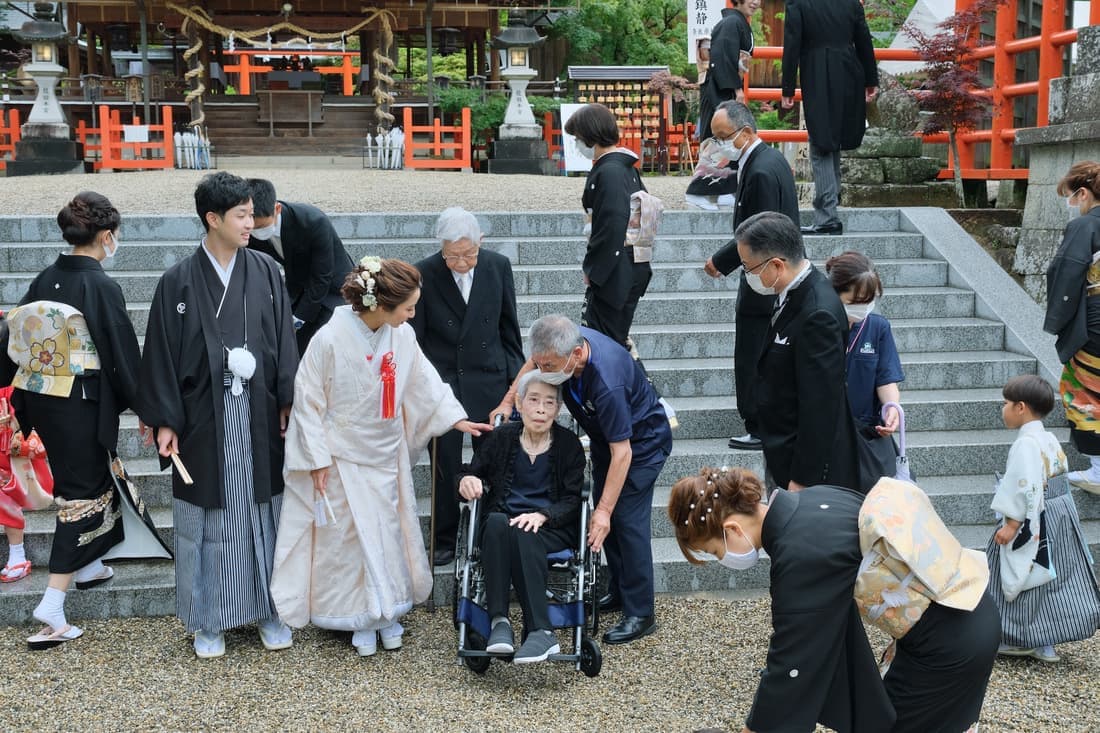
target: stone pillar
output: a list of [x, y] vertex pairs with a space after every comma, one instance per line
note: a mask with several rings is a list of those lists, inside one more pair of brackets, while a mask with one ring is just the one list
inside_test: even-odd
[[1020, 236], [1016, 251], [1014, 270], [1022, 276], [1025, 289], [1038, 301], [1045, 302], [1045, 271], [1059, 244], [1070, 215], [1063, 199], [1056, 192], [1056, 185], [1074, 163], [1085, 160], [1100, 160], [1100, 96], [1095, 93], [1100, 86], [1100, 25], [1079, 28], [1077, 60], [1073, 76], [1052, 79], [1051, 83], [1048, 127], [1025, 129], [1017, 133], [1016, 144], [1029, 152], [1028, 185]]

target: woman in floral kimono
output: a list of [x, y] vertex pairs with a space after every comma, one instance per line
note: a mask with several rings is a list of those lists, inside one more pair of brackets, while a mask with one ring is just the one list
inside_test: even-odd
[[418, 347], [413, 329], [407, 325], [420, 294], [420, 275], [415, 267], [400, 261], [366, 257], [349, 274], [342, 291], [349, 305], [337, 308], [331, 320], [312, 338], [296, 376], [294, 405], [286, 438], [285, 497], [276, 548], [271, 593], [282, 620], [296, 628], [310, 622], [322, 628], [353, 631], [352, 644], [361, 656], [374, 655], [379, 634], [385, 649], [400, 648], [403, 629], [398, 620], [429, 595], [433, 583], [417, 515], [412, 470], [415, 459], [431, 438], [453, 429], [477, 435], [491, 426], [466, 421], [463, 408]]
[[32, 649], [49, 648], [80, 637], [83, 631], [67, 622], [64, 610], [66, 592], [74, 578], [78, 589], [88, 589], [111, 579], [113, 570], [101, 561], [124, 538], [119, 496], [109, 467], [117, 446], [120, 413], [134, 403], [140, 353], [120, 286], [105, 273], [100, 262], [117, 254], [120, 214], [105, 196], [88, 191], [77, 194], [56, 217], [63, 237], [72, 247], [71, 253], [63, 253], [32, 281], [19, 307], [6, 314], [10, 330], [0, 382], [5, 383], [14, 371], [12, 405], [24, 435], [36, 430], [53, 461], [54, 495], [60, 507], [50, 556], [47, 589], [32, 616], [45, 626], [27, 641]]

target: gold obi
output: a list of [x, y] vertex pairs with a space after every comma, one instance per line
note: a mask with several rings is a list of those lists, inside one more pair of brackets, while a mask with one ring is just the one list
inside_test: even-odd
[[45, 300], [33, 302], [16, 308], [8, 312], [9, 333], [8, 355], [19, 368], [12, 384], [17, 388], [31, 392], [60, 397], [69, 397], [75, 377], [100, 368], [100, 359], [83, 314], [68, 304]]

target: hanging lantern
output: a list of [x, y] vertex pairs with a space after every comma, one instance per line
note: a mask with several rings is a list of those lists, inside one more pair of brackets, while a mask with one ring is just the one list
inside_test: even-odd
[[461, 34], [459, 30], [451, 27], [438, 28], [439, 35], [438, 52], [440, 56], [447, 56], [455, 53], [460, 49]]

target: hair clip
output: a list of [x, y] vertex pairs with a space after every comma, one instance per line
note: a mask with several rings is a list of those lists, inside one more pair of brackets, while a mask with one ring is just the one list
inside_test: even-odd
[[695, 508], [695, 504], [693, 503], [692, 502], [689, 506], [690, 509], [694, 509]]
[[716, 491], [713, 495], [714, 500], [719, 498], [719, 495]]
[[684, 524], [687, 525], [689, 524], [690, 520], [691, 519], [685, 519]]

